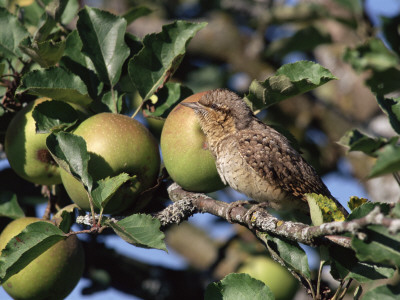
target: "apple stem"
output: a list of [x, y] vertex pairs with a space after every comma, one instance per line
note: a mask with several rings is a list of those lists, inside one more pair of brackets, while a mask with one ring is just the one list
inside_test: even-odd
[[313, 288], [312, 281], [311, 283], [310, 279], [306, 278], [305, 279], [309, 286], [311, 295], [312, 295], [312, 299], [316, 299], [316, 296]]
[[43, 196], [47, 198], [48, 200], [46, 208], [43, 216], [42, 219], [46, 220], [50, 220], [51, 213], [55, 205], [55, 200], [53, 196], [51, 195], [54, 195], [54, 190], [50, 187], [46, 185], [43, 185], [41, 191]]
[[322, 272], [323, 267], [326, 261], [325, 260], [321, 260], [320, 262], [318, 274], [317, 283], [317, 287], [316, 296], [318, 300], [320, 296], [320, 287]]
[[99, 215], [99, 219], [97, 225], [99, 228], [101, 226], [101, 222], [103, 214], [104, 207], [103, 209], [102, 207]]
[[113, 86], [111, 89], [111, 96], [113, 101], [115, 112], [116, 113], [118, 113], [118, 104], [117, 106], [118, 99], [115, 99], [115, 95], [114, 88]]
[[138, 113], [142, 108], [145, 101], [142, 101], [135, 111], [132, 115], [131, 118], [133, 119]]
[[87, 193], [89, 201], [91, 211], [92, 219], [92, 226], [96, 226], [95, 214], [94, 209], [93, 200], [91, 194], [88, 190], [85, 189]]

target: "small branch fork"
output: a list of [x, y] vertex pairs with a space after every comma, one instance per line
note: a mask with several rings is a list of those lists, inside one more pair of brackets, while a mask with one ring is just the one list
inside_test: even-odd
[[228, 203], [216, 200], [203, 194], [190, 192], [183, 190], [178, 184], [174, 183], [169, 186], [168, 191], [170, 198], [174, 203], [155, 215], [155, 218], [159, 219], [163, 227], [173, 224], [178, 224], [187, 219], [195, 213], [209, 213], [222, 218], [226, 219], [226, 213], [230, 210], [231, 221], [239, 223], [255, 230], [272, 234], [284, 237], [290, 240], [299, 242], [306, 245], [313, 246], [330, 243], [334, 243], [350, 249], [351, 238], [342, 236], [339, 234], [350, 233], [362, 239], [366, 236], [360, 231], [368, 225], [382, 225], [388, 228], [390, 232], [395, 233], [400, 231], [400, 220], [388, 218], [383, 215], [378, 206], [363, 218], [348, 221], [325, 223], [319, 226], [310, 226], [302, 223], [280, 220], [262, 209], [255, 209], [250, 219], [251, 225], [246, 222], [246, 214], [249, 210], [242, 206], [230, 208]]

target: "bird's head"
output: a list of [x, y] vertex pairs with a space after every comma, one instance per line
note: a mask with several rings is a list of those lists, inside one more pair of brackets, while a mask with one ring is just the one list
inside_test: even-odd
[[253, 114], [251, 110], [243, 100], [243, 99], [233, 92], [225, 89], [217, 89], [209, 92], [202, 96], [198, 102], [190, 102], [180, 103], [183, 105], [193, 109], [198, 117], [201, 126], [206, 135], [211, 130], [222, 130], [226, 133], [246, 128], [251, 121]]

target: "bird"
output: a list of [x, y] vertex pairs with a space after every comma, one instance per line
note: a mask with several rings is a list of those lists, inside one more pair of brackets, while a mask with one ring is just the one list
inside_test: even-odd
[[259, 203], [263, 203], [278, 211], [299, 211], [309, 215], [309, 209], [306, 194], [311, 193], [321, 194], [333, 200], [340, 211], [347, 217], [347, 210], [336, 200], [315, 170], [292, 145], [290, 141], [283, 135], [257, 118], [245, 101], [237, 94], [227, 89], [215, 89], [206, 93], [196, 102], [186, 102], [181, 104], [194, 110], [202, 130], [206, 138], [206, 143], [215, 160], [217, 170], [223, 182], [239, 192], [244, 194]]

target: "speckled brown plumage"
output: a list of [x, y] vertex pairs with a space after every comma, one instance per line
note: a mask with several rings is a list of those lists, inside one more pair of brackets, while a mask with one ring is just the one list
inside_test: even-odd
[[308, 206], [304, 193], [315, 193], [324, 195], [335, 200], [340, 209], [347, 214], [344, 208], [336, 201], [315, 171], [291, 145], [288, 139], [278, 132], [260, 121], [241, 98], [234, 93], [227, 90], [217, 89], [206, 94], [197, 102], [183, 104], [194, 109], [198, 117], [201, 127], [206, 136], [208, 147], [215, 157], [217, 169], [222, 180], [236, 190], [259, 202], [268, 202], [271, 207], [280, 210], [289, 210], [298, 209], [308, 212]]

